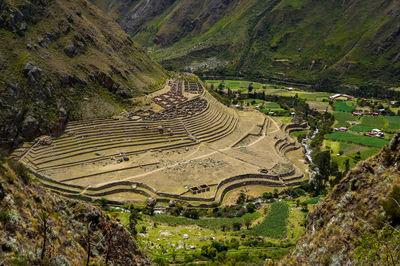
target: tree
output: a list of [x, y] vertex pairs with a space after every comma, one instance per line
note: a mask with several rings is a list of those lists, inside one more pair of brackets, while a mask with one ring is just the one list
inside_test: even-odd
[[39, 213], [38, 217], [39, 227], [38, 225], [39, 233], [42, 237], [43, 238], [42, 245], [41, 255], [41, 259], [42, 265], [44, 260], [47, 247], [47, 233], [50, 231], [51, 227], [49, 220], [49, 214], [50, 213], [42, 211], [44, 212]]
[[128, 207], [129, 212], [128, 221], [128, 227], [132, 235], [136, 236], [137, 234], [136, 226], [139, 220], [142, 220], [141, 216], [139, 212], [139, 209], [135, 208], [136, 207], [132, 204], [131, 203]]
[[315, 163], [319, 170], [319, 174], [321, 175], [323, 181], [328, 181], [330, 174], [330, 163], [331, 159], [330, 152], [328, 151], [324, 151], [322, 152], [316, 152], [313, 156], [313, 162]]
[[355, 156], [354, 158], [355, 162], [359, 162], [361, 159], [361, 155], [360, 151], [358, 151]]
[[199, 219], [199, 214], [197, 210], [193, 209], [189, 209], [185, 211], [184, 211], [183, 215], [188, 218], [195, 219]]
[[256, 207], [254, 203], [251, 202], [247, 204], [246, 209], [247, 207], [247, 212], [250, 213], [254, 213], [256, 211]]
[[265, 201], [273, 198], [273, 196], [272, 192], [264, 192], [262, 195], [263, 200], [265, 200]]
[[250, 96], [250, 94], [253, 90], [253, 83], [249, 83], [248, 88], [248, 93]]
[[247, 230], [249, 230], [251, 225], [251, 221], [250, 220], [246, 220], [245, 223], [245, 227], [246, 225]]
[[239, 231], [241, 229], [242, 225], [240, 222], [234, 222], [236, 223], [232, 223], [234, 224], [232, 225], [234, 230], [237, 231]]
[[348, 157], [345, 161], [345, 173], [347, 173], [349, 171], [350, 167], [350, 160]]
[[238, 204], [242, 204], [246, 201], [246, 197], [244, 193], [243, 192], [241, 193], [240, 194], [238, 198], [236, 203]]

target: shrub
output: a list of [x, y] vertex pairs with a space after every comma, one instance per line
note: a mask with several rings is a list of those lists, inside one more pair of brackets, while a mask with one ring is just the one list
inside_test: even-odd
[[397, 186], [394, 186], [387, 200], [383, 202], [383, 207], [388, 217], [393, 225], [396, 226], [400, 224], [400, 186], [396, 185]]
[[25, 184], [29, 184], [31, 180], [28, 170], [23, 164], [15, 160], [9, 160], [9, 162], [8, 163], [11, 168], [16, 174], [16, 175], [20, 177]]

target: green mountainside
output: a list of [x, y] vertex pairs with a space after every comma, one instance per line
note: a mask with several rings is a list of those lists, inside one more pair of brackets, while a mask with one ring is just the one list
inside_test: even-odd
[[365, 1], [357, 0], [344, 1], [288, 0], [208, 0], [204, 1], [182, 0], [159, 1], [153, 0], [119, 1], [91, 0], [114, 17], [127, 32], [138, 42], [147, 48], [151, 56], [168, 68], [201, 72], [208, 72], [225, 75], [264, 77], [282, 80], [294, 80], [312, 83], [321, 79], [337, 79], [346, 84], [358, 85], [373, 81], [385, 85], [398, 84], [400, 60], [399, 48], [400, 22], [400, 8], [396, 0]]
[[167, 76], [165, 70], [146, 55], [113, 20], [104, 15], [100, 10], [87, 1], [62, 1], [58, 0], [48, 1], [19, 1], [8, 0], [0, 2], [0, 139], [2, 143], [14, 144], [24, 139], [29, 140], [42, 134], [56, 134], [61, 131], [67, 120], [100, 117], [109, 117], [122, 111], [124, 107], [123, 100], [142, 93], [163, 83]]

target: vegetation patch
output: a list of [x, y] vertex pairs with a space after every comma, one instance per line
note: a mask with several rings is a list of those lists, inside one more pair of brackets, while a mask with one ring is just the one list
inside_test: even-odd
[[386, 116], [384, 117], [385, 119], [388, 123], [387, 129], [392, 130], [396, 130], [400, 129], [400, 116]]
[[150, 217], [154, 222], [159, 223], [167, 224], [171, 226], [176, 226], [180, 225], [181, 226], [196, 225], [205, 228], [216, 230], [226, 226], [232, 228], [234, 224], [239, 223], [243, 225], [249, 222], [251, 222], [261, 217], [261, 214], [257, 212], [253, 213], [248, 213], [240, 217], [228, 218], [212, 218], [192, 219], [184, 217], [179, 217], [168, 215], [157, 215]]
[[348, 104], [344, 102], [335, 102], [334, 105], [336, 111], [347, 112], [353, 112], [355, 110], [354, 106]]
[[257, 234], [266, 236], [274, 238], [283, 238], [287, 236], [287, 220], [289, 216], [289, 207], [286, 203], [282, 202], [276, 202], [271, 205], [271, 209], [266, 217], [263, 222], [251, 229], [252, 232]]
[[349, 142], [353, 143], [372, 147], [381, 148], [389, 142], [386, 140], [373, 137], [371, 137], [360, 135], [356, 135], [351, 133], [345, 132], [333, 132], [335, 133], [327, 134], [325, 137], [330, 140]]
[[355, 121], [358, 119], [351, 115], [353, 114], [347, 112], [343, 112], [335, 111], [334, 113], [334, 117], [337, 122], [335, 125], [337, 127], [348, 127], [349, 125], [348, 121]]
[[350, 128], [351, 131], [358, 132], [369, 132], [376, 127], [371, 126], [361, 125], [355, 125]]

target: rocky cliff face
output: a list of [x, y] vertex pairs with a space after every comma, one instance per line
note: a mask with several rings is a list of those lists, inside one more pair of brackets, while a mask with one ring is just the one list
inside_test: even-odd
[[[22, 166], [15, 162], [6, 163], [2, 161], [0, 165], [0, 261], [2, 265], [86, 265], [88, 253], [90, 249], [90, 261], [100, 265], [107, 263], [111, 265], [150, 265], [150, 260], [139, 249], [134, 238], [118, 222], [107, 215], [98, 207], [78, 201], [65, 199], [45, 189], [29, 176]], [[46, 243], [43, 242], [46, 237]]]
[[89, 2], [85, 1], [37, 0], [33, 1], [0, 1], [0, 139], [2, 143], [13, 144], [23, 139], [30, 140], [41, 134], [58, 134], [67, 120], [103, 116], [110, 116], [121, 111], [123, 99], [139, 94], [144, 90], [157, 86], [165, 80], [166, 75], [163, 69], [144, 54], [141, 50], [123, 31], [120, 27]]
[[302, 1], [280, 0], [218, 0], [196, 1], [192, 0], [174, 1], [158, 1], [148, 0], [126, 1], [93, 0], [97, 5], [100, 1], [104, 6], [124, 6], [125, 8], [115, 8], [110, 11], [124, 29], [143, 45], [148, 47], [153, 57], [167, 67], [182, 69], [187, 68], [203, 72], [213, 69], [225, 74], [265, 76], [285, 80], [293, 79], [311, 82], [327, 76], [335, 77], [343, 82], [355, 85], [370, 81], [387, 84], [398, 83], [399, 72], [399, 38], [400, 10], [397, 0], [382, 0], [318, 1], [308, 0]]
[[355, 248], [359, 245], [358, 239], [365, 233], [372, 229], [378, 229], [382, 227], [380, 220], [384, 213], [382, 203], [392, 190], [393, 185], [400, 184], [400, 133], [398, 133], [389, 145], [374, 157], [360, 163], [335, 187], [331, 193], [310, 212], [307, 218], [307, 232], [304, 238], [299, 241], [289, 260], [298, 264], [314, 265], [319, 264], [328, 265], [340, 265], [357, 263], [353, 256]]

